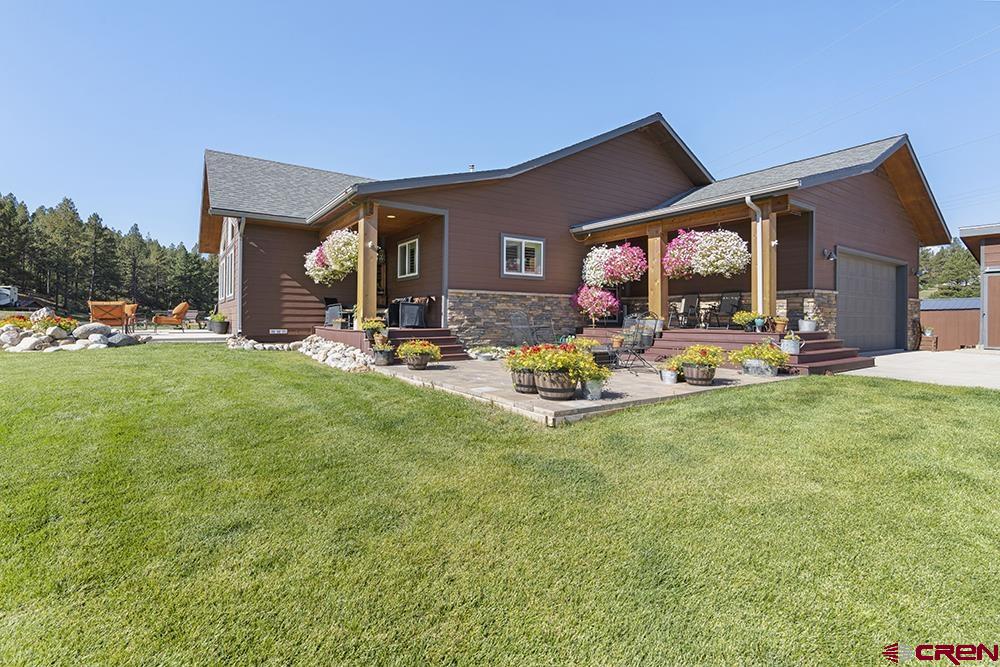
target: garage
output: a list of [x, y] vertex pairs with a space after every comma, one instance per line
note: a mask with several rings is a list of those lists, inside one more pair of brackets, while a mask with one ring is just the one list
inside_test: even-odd
[[864, 351], [887, 350], [905, 347], [905, 343], [899, 340], [905, 336], [905, 330], [900, 324], [900, 265], [892, 261], [838, 249], [836, 273], [838, 318], [837, 323], [837, 337], [844, 340], [845, 346], [858, 348]]

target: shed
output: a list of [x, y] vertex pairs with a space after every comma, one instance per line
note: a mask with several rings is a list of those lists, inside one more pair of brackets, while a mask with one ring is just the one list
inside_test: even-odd
[[920, 325], [925, 332], [929, 329], [934, 330], [929, 338], [936, 338], [936, 350], [952, 350], [967, 347], [975, 347], [980, 341], [981, 298], [943, 298], [941, 299], [921, 299]]

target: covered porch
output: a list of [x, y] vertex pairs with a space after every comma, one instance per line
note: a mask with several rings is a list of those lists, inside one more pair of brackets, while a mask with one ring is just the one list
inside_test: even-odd
[[[426, 330], [429, 336], [439, 329], [447, 331], [447, 211], [399, 202], [370, 200], [362, 203], [321, 228], [320, 239], [337, 230], [350, 229], [359, 234], [358, 269], [353, 279], [356, 287], [354, 303], [345, 303], [347, 328], [360, 332], [361, 320], [371, 317], [383, 317], [392, 327], [400, 324], [395, 312], [401, 299], [420, 304], [420, 322], [410, 323], [413, 327]], [[330, 330], [340, 328], [326, 325], [316, 329]], [[341, 337], [352, 337], [345, 333]]]

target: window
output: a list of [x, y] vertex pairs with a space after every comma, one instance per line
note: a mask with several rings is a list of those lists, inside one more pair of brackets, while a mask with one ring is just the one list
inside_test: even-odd
[[398, 243], [397, 266], [397, 278], [403, 278], [417, 277], [419, 271], [419, 245], [418, 238], [414, 238], [399, 244]]
[[226, 272], [226, 281], [227, 285], [226, 294], [226, 298], [232, 298], [234, 295], [234, 254], [231, 250], [227, 255]]
[[504, 235], [503, 240], [503, 275], [508, 276], [543, 277], [543, 247], [545, 242], [541, 239], [521, 238]]

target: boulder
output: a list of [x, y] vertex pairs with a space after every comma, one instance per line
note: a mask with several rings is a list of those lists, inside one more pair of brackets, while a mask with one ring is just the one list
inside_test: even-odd
[[42, 350], [43, 353], [48, 353], [62, 351], [65, 349], [63, 346], [56, 345], [56, 346], [47, 347]]
[[296, 351], [303, 347], [303, 341], [295, 341], [289, 344], [289, 349], [293, 351]]
[[46, 329], [45, 334], [54, 340], [60, 340], [65, 339], [69, 337], [69, 333], [62, 328], [57, 326], [53, 326]]
[[36, 322], [42, 319], [55, 317], [55, 312], [50, 307], [44, 307], [33, 312], [30, 316], [30, 322]]
[[108, 348], [108, 344], [98, 343], [92, 343], [85, 349], [94, 350], [100, 349], [104, 349]]
[[139, 341], [133, 336], [121, 333], [117, 333], [107, 338], [108, 343], [107, 344], [112, 347], [121, 347], [135, 345], [139, 344]]
[[69, 344], [60, 346], [62, 350], [69, 351], [77, 351], [87, 349], [87, 345], [82, 345], [81, 342], [75, 342]]
[[83, 340], [79, 340], [74, 344], [77, 346], [81, 349], [85, 349], [91, 345], [91, 342], [87, 339], [81, 339]]
[[67, 346], [71, 345], [76, 344], [76, 340], [71, 338], [67, 338], [62, 340], [58, 341], [58, 345], [63, 346]]
[[15, 346], [9, 349], [9, 351], [20, 352], [31, 351], [47, 347], [42, 337], [33, 336], [29, 336], [24, 338]]
[[86, 337], [93, 344], [100, 344], [106, 347], [109, 341], [106, 335], [99, 333], [93, 333]]
[[12, 324], [7, 324], [0, 327], [0, 332], [6, 333], [11, 332], [17, 332], [21, 330], [18, 327]]
[[144, 335], [139, 337], [139, 342], [143, 344], [150, 342], [152, 340], [152, 336], [150, 335]]
[[73, 332], [73, 336], [78, 339], [88, 338], [93, 334], [110, 335], [112, 331], [111, 327], [102, 323], [92, 322], [78, 326]]
[[14, 331], [4, 331], [4, 333], [0, 334], [0, 344], [11, 345], [17, 345], [22, 338], [20, 332], [16, 327]]

